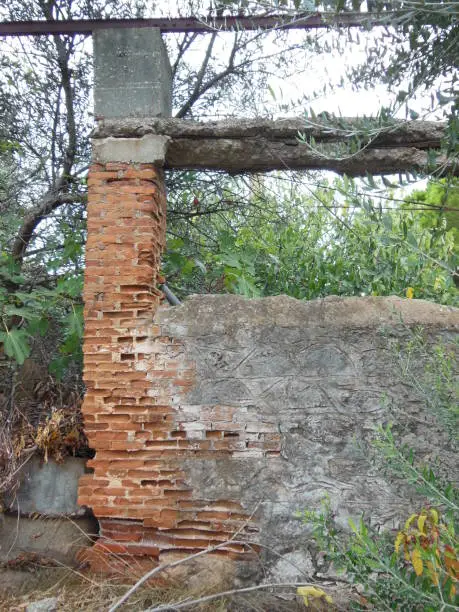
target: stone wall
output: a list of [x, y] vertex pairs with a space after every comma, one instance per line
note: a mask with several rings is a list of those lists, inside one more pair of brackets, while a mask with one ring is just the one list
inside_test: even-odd
[[[314, 507], [328, 494], [341, 522], [364, 511], [374, 522], [389, 527], [412, 506], [412, 492], [388, 481], [369, 464], [356, 443], [371, 436], [375, 425], [393, 419], [388, 410], [391, 403], [402, 407], [397, 426], [402, 438], [415, 444], [422, 456], [440, 448], [450, 467], [458, 463], [433, 417], [422, 413], [420, 399], [398, 379], [390, 342], [408, 340], [412, 328], [423, 325], [428, 336], [449, 342], [459, 325], [458, 311], [425, 302], [390, 298], [330, 298], [307, 303], [284, 297], [248, 300], [234, 296], [193, 296], [181, 307], [161, 308], [153, 320], [145, 320], [141, 338], [128, 339], [136, 327], [123, 326], [120, 316], [112, 312], [109, 321], [118, 331], [104, 331], [104, 349], [99, 345], [110, 373], [95, 379], [84, 408], [97, 457], [89, 463], [96, 471], [81, 481], [80, 502], [92, 506], [100, 521], [102, 537], [88, 555], [95, 568], [118, 569], [131, 558], [156, 563], [213, 546], [222, 546], [216, 552], [222, 560], [245, 559], [247, 563], [225, 564], [225, 570], [255, 581], [262, 558], [264, 571], [278, 579], [294, 580], [319, 569], [306, 530], [294, 513]], [[251, 547], [225, 542], [240, 530], [235, 539], [250, 539]]]

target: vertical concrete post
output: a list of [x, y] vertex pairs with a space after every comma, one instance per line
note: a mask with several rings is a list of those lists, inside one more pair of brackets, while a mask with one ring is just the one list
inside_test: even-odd
[[[143, 449], [145, 440], [140, 434], [142, 417], [155, 404], [147, 374], [155, 355], [152, 347], [153, 319], [161, 295], [156, 282], [165, 241], [166, 205], [164, 180], [159, 151], [164, 150], [164, 139], [159, 138], [159, 146], [151, 137], [126, 144], [126, 139], [108, 139], [101, 154], [96, 155], [88, 177], [88, 231], [84, 295], [85, 306], [84, 379], [87, 390], [83, 406], [86, 433], [96, 456], [88, 464], [94, 471], [80, 479], [79, 504], [91, 507], [101, 526], [101, 534], [117, 540], [138, 541], [138, 525], [122, 519], [143, 519], [147, 509], [132, 492], [140, 483], [129, 478], [129, 465], [136, 466], [136, 451]], [[171, 116], [171, 70], [160, 32], [152, 29], [99, 30], [95, 35], [95, 110], [97, 118]], [[142, 553], [155, 557], [158, 548], [146, 546]], [[102, 552], [110, 551], [110, 542], [100, 540]], [[115, 531], [110, 531], [110, 522], [119, 518]]]
[[134, 29], [129, 28], [116, 30], [99, 30], [94, 33], [94, 101], [96, 118], [112, 118], [170, 116], [172, 100], [172, 75], [166, 49], [159, 30], [150, 28]]

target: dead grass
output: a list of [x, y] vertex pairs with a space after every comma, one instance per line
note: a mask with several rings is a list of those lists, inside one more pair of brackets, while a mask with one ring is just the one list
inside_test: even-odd
[[[4, 588], [8, 586], [2, 578], [0, 569], [0, 582], [3, 587], [3, 596], [0, 592], [0, 612], [24, 612], [27, 603], [50, 597], [58, 598], [58, 612], [100, 612], [108, 610], [132, 585], [132, 580], [110, 579], [105, 576], [86, 575], [68, 568], [48, 568], [32, 567], [26, 572], [21, 570], [24, 580], [22, 586], [12, 583], [12, 592], [6, 593]], [[186, 584], [177, 584], [166, 587], [158, 587], [146, 585], [138, 589], [119, 610], [133, 612], [142, 611], [154, 606], [172, 604], [187, 597], [194, 599], [209, 594], [209, 588], [189, 590]], [[190, 610], [202, 612], [223, 612], [228, 609], [226, 601], [216, 601], [200, 606], [190, 606]], [[11, 582], [12, 570], [9, 570], [7, 581]]]
[[[58, 612], [105, 612], [122, 597], [132, 585], [132, 580], [112, 579], [102, 576], [80, 573], [72, 569], [63, 567], [47, 568], [36, 566], [20, 571], [8, 570], [9, 574], [7, 581], [11, 581], [11, 575], [16, 574], [22, 578], [22, 585], [13, 580], [12, 589], [8, 594], [2, 591], [6, 586], [4, 576], [5, 571], [0, 570], [0, 612], [24, 612], [28, 603], [55, 596], [58, 601]], [[293, 612], [320, 611], [325, 612], [349, 610], [348, 605], [330, 605], [321, 600], [312, 601], [310, 606], [306, 607], [295, 595], [295, 590], [282, 595], [261, 591], [249, 594], [240, 594], [186, 607], [191, 612]], [[204, 587], [191, 589], [188, 582], [164, 587], [157, 587], [146, 584], [133, 593], [127, 602], [119, 608], [120, 612], [141, 612], [155, 607], [170, 605], [170, 612], [174, 610], [174, 605], [186, 599], [194, 600], [219, 591], [214, 588]], [[345, 598], [349, 603], [348, 594]]]

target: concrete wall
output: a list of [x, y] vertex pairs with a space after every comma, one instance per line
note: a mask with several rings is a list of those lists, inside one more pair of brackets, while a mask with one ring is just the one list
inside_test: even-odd
[[[102, 138], [94, 145], [94, 162], [88, 176], [88, 241], [86, 246], [84, 376], [87, 391], [83, 407], [87, 436], [96, 453], [87, 465], [93, 472], [80, 478], [79, 504], [92, 508], [99, 521], [101, 538], [84, 556], [97, 569], [123, 572], [134, 556], [138, 568], [219, 545], [214, 557], [207, 556], [202, 567], [210, 566], [213, 574], [228, 572], [253, 581], [263, 559], [263, 570], [279, 579], [294, 579], [317, 566], [306, 529], [294, 517], [295, 512], [317, 504], [327, 492], [341, 520], [364, 510], [384, 526], [408, 509], [408, 493], [372, 470], [354, 443], [371, 435], [374, 425], [390, 418], [380, 402], [384, 393], [406, 408], [398, 423], [403, 434], [426, 454], [441, 448], [450, 465], [455, 464], [445, 440], [432, 422], [419, 417], [420, 404], [411, 391], [397, 381], [383, 328], [395, 337], [407, 337], [409, 327], [424, 325], [432, 336], [449, 336], [457, 331], [459, 312], [427, 303], [393, 299], [331, 299], [305, 303], [282, 297], [251, 301], [229, 296], [194, 297], [181, 307], [158, 310], [162, 295], [158, 288], [160, 258], [165, 242], [165, 185], [161, 168], [166, 161], [167, 138], [143, 132], [124, 138]], [[100, 119], [170, 114], [170, 68], [159, 33], [125, 31], [115, 34], [99, 32], [95, 40], [96, 113]], [[228, 540], [235, 534], [252, 542], [251, 546]]]
[[64, 515], [70, 517], [82, 516], [86, 512], [77, 503], [78, 480], [85, 474], [85, 459], [68, 456], [62, 463], [57, 463], [52, 459], [46, 462], [38, 457], [34, 457], [21, 469], [20, 488], [12, 494], [7, 495], [3, 502], [8, 511], [21, 514], [44, 514], [49, 517]]
[[143, 376], [148, 401], [135, 393], [121, 404], [105, 400], [92, 415], [94, 427], [107, 432], [104, 438], [91, 434], [98, 454], [90, 463], [96, 472], [85, 477], [80, 502], [97, 508], [104, 550], [96, 545], [89, 556], [95, 567], [103, 567], [102, 552], [113, 551], [120, 557], [130, 554], [157, 562], [224, 542], [237, 530], [256, 545], [249, 550], [231, 543], [219, 552], [228, 560], [238, 559], [240, 563], [224, 569], [252, 581], [260, 567], [254, 551], [263, 557], [264, 571], [279, 580], [293, 580], [320, 569], [306, 530], [294, 513], [317, 506], [327, 493], [341, 522], [364, 511], [376, 523], [388, 527], [412, 508], [412, 492], [388, 480], [370, 465], [356, 444], [372, 435], [374, 425], [394, 419], [387, 407], [392, 402], [404, 408], [396, 423], [402, 439], [416, 446], [422, 457], [440, 449], [449, 466], [458, 466], [442, 431], [429, 415], [422, 414], [419, 398], [398, 379], [390, 342], [408, 340], [412, 328], [422, 325], [431, 339], [450, 341], [459, 328], [459, 311], [425, 302], [392, 298], [330, 298], [307, 303], [284, 297], [250, 300], [234, 296], [194, 296], [181, 307], [160, 309], [140, 349], [133, 344], [126, 352], [130, 359], [120, 361], [112, 351], [112, 370], [120, 363]]
[[85, 460], [81, 458], [67, 457], [63, 463], [57, 463], [52, 459], [45, 463], [39, 457], [32, 457], [21, 470], [19, 488], [2, 499], [4, 513], [0, 515], [0, 562], [14, 564], [14, 560], [27, 558], [28, 553], [42, 557], [47, 557], [70, 566], [74, 565], [76, 555], [80, 549], [92, 544], [98, 533], [98, 522], [76, 504], [77, 496], [78, 480], [85, 472]]

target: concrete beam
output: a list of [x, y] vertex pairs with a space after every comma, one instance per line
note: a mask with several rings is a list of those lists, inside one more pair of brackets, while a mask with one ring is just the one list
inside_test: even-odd
[[[336, 155], [336, 143], [350, 141], [352, 133], [361, 129], [363, 139], [365, 132], [362, 127], [362, 120], [357, 118], [343, 119], [341, 124], [308, 125], [305, 119], [295, 118], [272, 121], [239, 119], [203, 123], [169, 118], [144, 118], [100, 121], [93, 135], [94, 150], [99, 151], [101, 161], [134, 161], [158, 163], [159, 154], [165, 169], [183, 169], [222, 170], [230, 173], [257, 172], [276, 170], [328, 170], [353, 176], [389, 174], [414, 170], [425, 173], [433, 172], [459, 174], [459, 167], [454, 160], [447, 160], [440, 147], [446, 132], [446, 123], [426, 121], [397, 122], [392, 126], [381, 126], [375, 119], [372, 138], [360, 152], [347, 155]], [[433, 165], [431, 151], [436, 151], [437, 156]], [[314, 138], [315, 146], [308, 144]], [[118, 149], [118, 140], [123, 143]], [[322, 150], [316, 151], [319, 143]], [[304, 134], [304, 140], [298, 137]]]
[[94, 90], [95, 114], [97, 118], [167, 117], [171, 116], [172, 98], [172, 73], [166, 49], [159, 30], [151, 28], [139, 29], [130, 28], [118, 30], [99, 30], [94, 33], [94, 54], [95, 86]]

